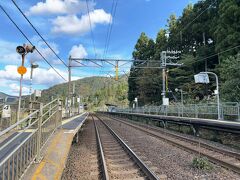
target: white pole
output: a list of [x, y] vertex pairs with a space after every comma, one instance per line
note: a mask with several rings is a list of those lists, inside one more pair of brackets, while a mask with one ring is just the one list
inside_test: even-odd
[[21, 101], [22, 91], [22, 82], [23, 76], [22, 74], [20, 80], [20, 84], [19, 97], [18, 107], [17, 116], [17, 123], [20, 119], [21, 105]]
[[181, 102], [182, 110], [181, 108], [182, 112], [182, 118], [183, 116], [183, 104], [184, 106], [183, 97], [183, 93], [182, 89], [180, 89], [181, 95]]
[[215, 76], [216, 82], [216, 92], [215, 93], [217, 97], [217, 106], [218, 116], [218, 120], [223, 119], [221, 117], [220, 106], [220, 102], [219, 87], [218, 77], [215, 73], [211, 72], [200, 72], [200, 74], [210, 74]]
[[[20, 82], [19, 98], [18, 106], [17, 117], [17, 123], [20, 119], [21, 107], [21, 103], [22, 89], [22, 85], [23, 75], [21, 75]], [[22, 66], [24, 66], [24, 62], [25, 54], [22, 54]]]

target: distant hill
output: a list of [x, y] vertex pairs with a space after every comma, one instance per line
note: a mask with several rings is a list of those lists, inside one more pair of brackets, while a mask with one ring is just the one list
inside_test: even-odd
[[[71, 91], [72, 89], [73, 83], [75, 83], [75, 92], [77, 96], [80, 95], [81, 97], [82, 102], [87, 103], [91, 108], [95, 108], [103, 106], [106, 103], [114, 104], [119, 105], [127, 105], [128, 103], [127, 96], [128, 88], [127, 79], [124, 75], [123, 77], [120, 77], [118, 81], [114, 79], [107, 77], [89, 77], [74, 81], [71, 84]], [[59, 84], [52, 87], [46, 90], [42, 90], [42, 101], [48, 102], [51, 98], [52, 97], [57, 97], [58, 94], [58, 96], [63, 98], [64, 101], [67, 96], [68, 92], [68, 84], [66, 83], [62, 83], [64, 84]]]
[[18, 97], [17, 96], [13, 96], [6, 94], [2, 92], [0, 92], [0, 104], [6, 102], [4, 103], [10, 104], [15, 103], [18, 99]]
[[10, 96], [2, 92], [0, 92], [0, 99], [3, 99], [4, 97], [4, 99], [8, 96]]

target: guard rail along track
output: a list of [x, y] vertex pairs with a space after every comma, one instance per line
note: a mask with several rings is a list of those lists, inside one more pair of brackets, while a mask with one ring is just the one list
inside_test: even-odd
[[[102, 119], [96, 116], [92, 116], [94, 122], [97, 140], [98, 147], [100, 156], [101, 166], [102, 178], [106, 180], [115, 178], [119, 178], [118, 175], [121, 175], [121, 172], [123, 172], [124, 177], [120, 177], [121, 178], [125, 178], [129, 177], [129, 179], [142, 179], [157, 180], [159, 179], [143, 162], [128, 146]], [[95, 122], [95, 118], [99, 119], [99, 123]], [[134, 174], [124, 174], [128, 171]], [[129, 170], [129, 168], [134, 168], [134, 170]], [[121, 162], [119, 164], [118, 157]], [[120, 174], [118, 171], [121, 171]]]
[[235, 172], [240, 174], [240, 153], [224, 149], [201, 141], [201, 142], [196, 139], [192, 139], [187, 137], [166, 131], [163, 129], [145, 125], [140, 123], [134, 122], [128, 120], [128, 121], [110, 116], [110, 118], [117, 121], [149, 134], [149, 135], [168, 142], [169, 143], [186, 150], [197, 154], [201, 153], [200, 154], [206, 157], [212, 162], [220, 165]]
[[1, 157], [0, 160], [0, 180], [10, 180], [20, 179], [32, 163], [41, 161], [40, 151], [54, 132], [59, 125], [61, 125], [61, 103], [60, 99], [56, 99], [45, 105], [40, 102], [40, 108], [29, 115], [15, 124], [0, 132], [0, 138], [9, 137], [1, 143], [0, 150]]

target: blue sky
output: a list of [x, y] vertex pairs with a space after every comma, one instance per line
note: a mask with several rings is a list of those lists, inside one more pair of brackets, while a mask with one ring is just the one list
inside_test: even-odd
[[[179, 16], [188, 3], [194, 3], [197, 1], [181, 0], [118, 0], [116, 12], [114, 19], [111, 13], [112, 0], [88, 0], [91, 22], [97, 55], [98, 58], [102, 58], [106, 41], [107, 29], [112, 24], [112, 31], [108, 51], [105, 57], [112, 58], [123, 58], [130, 59], [135, 44], [141, 32], [145, 32], [150, 37], [155, 39], [158, 31], [162, 28], [166, 28], [167, 18], [173, 13]], [[87, 11], [86, 1], [84, 0], [21, 0], [16, 0], [16, 2], [34, 25], [60, 57], [67, 63], [69, 55], [76, 57], [94, 58], [95, 55], [91, 37], [91, 33]], [[17, 73], [17, 68], [21, 62], [20, 56], [16, 52], [15, 47], [28, 42], [10, 21], [1, 10], [0, 17], [0, 91], [14, 95], [18, 94], [20, 77]], [[29, 38], [49, 62], [67, 79], [67, 69], [46, 46], [41, 40], [16, 8], [10, 0], [2, 0], [0, 3]], [[28, 95], [29, 89], [29, 77], [30, 75], [29, 71], [30, 60], [39, 64], [39, 68], [34, 71], [33, 86], [34, 89], [45, 89], [55, 84], [64, 82], [43, 60], [36, 52], [27, 55], [25, 65], [28, 69], [27, 73], [24, 77], [23, 86], [24, 84], [23, 93]], [[106, 68], [74, 68], [72, 76], [73, 79], [97, 75], [106, 75], [107, 71], [113, 71], [112, 67], [106, 65]]]

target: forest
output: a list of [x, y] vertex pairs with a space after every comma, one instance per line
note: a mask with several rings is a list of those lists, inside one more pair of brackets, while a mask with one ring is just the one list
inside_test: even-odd
[[[153, 66], [160, 66], [161, 51], [181, 51], [178, 61], [183, 66], [171, 66], [167, 67], [167, 81], [166, 85], [167, 95], [171, 104], [180, 101], [180, 92], [175, 92], [175, 88], [182, 89], [184, 96], [184, 103], [209, 103], [216, 102], [214, 92], [216, 88], [214, 77], [209, 76], [210, 80], [210, 84], [196, 84], [194, 81], [194, 75], [200, 72], [208, 71], [216, 73], [219, 77], [220, 89], [220, 98], [222, 102], [240, 102], [240, 55], [239, 51], [240, 47], [240, 0], [201, 0], [193, 5], [189, 4], [183, 11], [181, 16], [177, 17], [173, 14], [168, 18], [166, 27], [159, 30], [155, 39], [150, 38], [143, 31], [137, 41], [132, 55], [135, 60], [132, 65], [128, 81], [128, 98], [130, 105], [137, 96], [140, 106], [147, 105], [157, 105], [162, 104], [162, 69], [150, 68]], [[136, 60], [147, 60], [144, 63]], [[159, 63], [152, 64], [153, 61], [159, 61]], [[135, 68], [140, 66], [146, 68]]]

